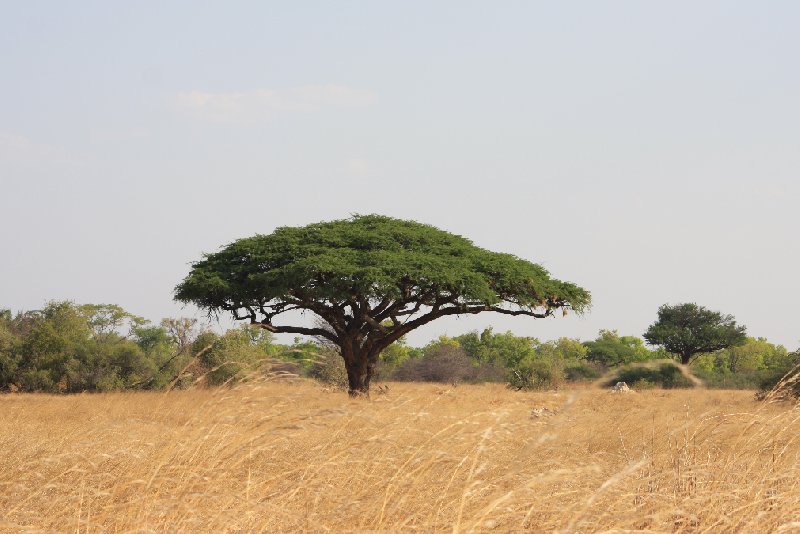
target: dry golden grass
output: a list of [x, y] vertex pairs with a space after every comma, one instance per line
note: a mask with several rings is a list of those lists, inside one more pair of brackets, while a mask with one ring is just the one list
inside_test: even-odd
[[393, 383], [387, 395], [374, 395], [371, 401], [355, 400], [312, 383], [270, 382], [230, 389], [159, 393], [128, 393], [68, 396], [8, 395], [0, 397], [0, 531], [121, 532], [488, 531], [562, 531], [767, 532], [800, 531], [799, 411], [788, 404], [755, 402], [752, 392], [651, 390], [627, 395], [592, 389], [539, 393], [512, 392], [498, 385], [450, 387]]

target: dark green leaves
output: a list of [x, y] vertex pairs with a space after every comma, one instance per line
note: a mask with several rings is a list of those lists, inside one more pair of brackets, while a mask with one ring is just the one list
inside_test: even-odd
[[510, 255], [490, 252], [475, 246], [469, 240], [423, 224], [373, 215], [329, 222], [317, 223], [302, 228], [283, 227], [268, 235], [259, 235], [239, 240], [195, 263], [189, 275], [176, 289], [175, 298], [215, 311], [254, 308], [281, 301], [315, 302], [333, 305], [365, 299], [375, 303], [387, 298], [395, 300], [497, 305], [502, 303], [520, 307], [571, 308], [580, 312], [590, 303], [589, 293], [575, 285], [551, 279], [543, 267]]
[[746, 328], [737, 324], [732, 315], [724, 315], [693, 303], [686, 303], [673, 306], [663, 305], [658, 309], [658, 319], [643, 336], [650, 344], [663, 346], [667, 351], [681, 356], [682, 363], [686, 364], [697, 354], [716, 351], [744, 343], [746, 339]]

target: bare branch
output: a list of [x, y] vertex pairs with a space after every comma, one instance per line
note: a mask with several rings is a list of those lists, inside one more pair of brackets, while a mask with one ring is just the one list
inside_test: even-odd
[[285, 333], [305, 335], [325, 338], [335, 343], [339, 344], [339, 338], [333, 333], [322, 328], [311, 328], [288, 326], [275, 326], [268, 322], [261, 321], [252, 323], [273, 333]]

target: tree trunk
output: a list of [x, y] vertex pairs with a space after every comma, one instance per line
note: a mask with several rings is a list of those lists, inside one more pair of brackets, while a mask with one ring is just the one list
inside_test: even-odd
[[369, 387], [371, 378], [373, 373], [374, 363], [370, 361], [366, 354], [360, 354], [356, 353], [349, 360], [345, 358], [345, 365], [347, 370], [349, 390], [348, 392], [351, 397], [369, 396]]
[[681, 356], [681, 363], [684, 365], [689, 365], [691, 357], [694, 353], [685, 354], [687, 353], [682, 353]]

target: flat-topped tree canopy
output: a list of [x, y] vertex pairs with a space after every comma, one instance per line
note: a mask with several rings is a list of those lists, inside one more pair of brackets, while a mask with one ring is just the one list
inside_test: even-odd
[[649, 327], [643, 336], [648, 343], [662, 346], [669, 352], [679, 356], [683, 365], [688, 365], [700, 354], [714, 352], [745, 343], [747, 338], [745, 325], [737, 325], [733, 316], [709, 309], [694, 303], [683, 303], [675, 305], [664, 304], [659, 308], [657, 321]]
[[[442, 316], [488, 312], [544, 318], [559, 309], [582, 313], [590, 303], [590, 293], [572, 283], [552, 279], [543, 267], [509, 254], [491, 252], [474, 245], [470, 240], [417, 222], [376, 215], [356, 216], [348, 219], [317, 223], [302, 227], [280, 227], [271, 234], [240, 239], [194, 263], [188, 276], [176, 287], [175, 300], [192, 303], [212, 313], [230, 312], [236, 320], [248, 320], [274, 333], [296, 333], [323, 337], [340, 346], [350, 379], [351, 393], [367, 391], [372, 368], [382, 350], [410, 331]], [[274, 324], [276, 317], [291, 310], [310, 310], [324, 320], [324, 326], [309, 327]]]

